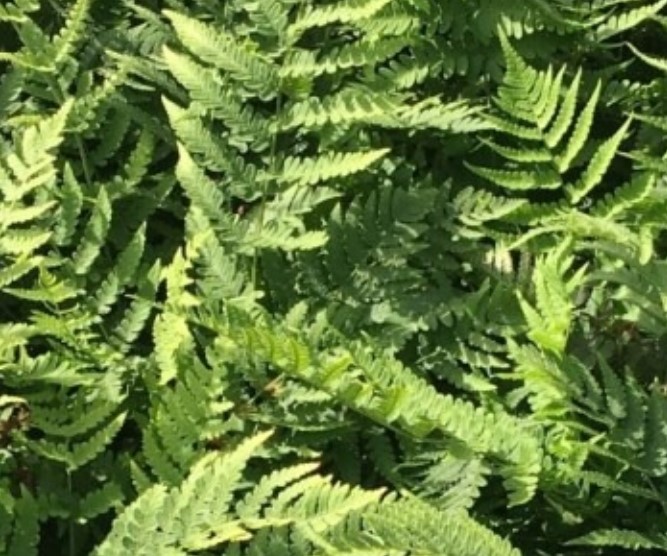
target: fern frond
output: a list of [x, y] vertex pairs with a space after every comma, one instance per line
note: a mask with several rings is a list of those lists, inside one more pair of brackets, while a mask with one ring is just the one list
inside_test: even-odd
[[230, 130], [229, 142], [240, 147], [251, 145], [252, 150], [261, 151], [269, 146], [268, 127], [266, 122], [258, 118], [251, 107], [243, 103], [239, 95], [231, 91], [220, 79], [214, 71], [198, 64], [186, 56], [178, 54], [165, 47], [163, 55], [169, 69], [176, 78], [188, 91], [192, 100], [208, 112], [211, 116], [224, 122]]
[[205, 127], [200, 117], [188, 110], [184, 110], [166, 99], [162, 100], [178, 137], [188, 151], [194, 154], [201, 155], [203, 165], [210, 170], [227, 173], [227, 181], [230, 182], [231, 192], [243, 198], [254, 198], [259, 171], [254, 165], [247, 163], [240, 157], [222, 140]]
[[390, 127], [400, 125], [400, 119], [397, 113], [400, 105], [399, 98], [357, 89], [345, 89], [340, 92], [321, 100], [315, 97], [293, 104], [280, 119], [280, 129], [288, 130], [294, 128], [313, 128], [322, 127], [328, 124], [347, 126], [360, 123], [368, 123]]
[[100, 188], [96, 201], [87, 224], [82, 238], [73, 257], [72, 262], [73, 269], [75, 273], [81, 275], [87, 273], [99, 255], [104, 244], [111, 224], [112, 208], [107, 194], [105, 188]]
[[[504, 473], [511, 503], [519, 504], [531, 497], [535, 487], [535, 474], [539, 468], [539, 449], [532, 445], [533, 439], [523, 431], [515, 433], [514, 438], [521, 441], [499, 440], [510, 430], [515, 430], [518, 424], [506, 415], [480, 413], [474, 406], [437, 393], [433, 389], [395, 361], [385, 358], [374, 360], [369, 353], [359, 352], [333, 355], [317, 364], [295, 356], [304, 352], [297, 339], [275, 335], [271, 331], [254, 328], [230, 332], [241, 348], [257, 356], [261, 354], [288, 373], [326, 391], [346, 405], [386, 426], [396, 426], [417, 438], [422, 438], [437, 430], [464, 443], [472, 450], [483, 454], [488, 451], [496, 452], [508, 463]], [[409, 402], [413, 399], [419, 399], [423, 402], [418, 407]]]
[[183, 147], [179, 145], [179, 161], [176, 171], [176, 175], [186, 192], [191, 201], [192, 205], [201, 210], [206, 217], [215, 222], [222, 216], [225, 201], [219, 187], [202, 172], [197, 166], [194, 161]]
[[612, 15], [606, 19], [603, 23], [595, 28], [593, 34], [594, 38], [598, 40], [605, 40], [615, 35], [629, 30], [639, 25], [646, 20], [657, 14], [667, 5], [667, 0], [660, 0], [651, 4], [635, 8], [621, 13], [617, 15]]
[[63, 182], [60, 194], [60, 204], [59, 219], [54, 236], [54, 240], [60, 245], [69, 245], [76, 231], [78, 220], [83, 203], [83, 197], [80, 184], [77, 181], [71, 166], [67, 165], [64, 170], [63, 175]]
[[319, 27], [323, 27], [335, 23], [352, 23], [369, 18], [378, 12], [394, 0], [341, 0], [334, 4], [323, 6], [308, 6], [295, 22], [288, 27], [287, 34], [294, 43], [298, 37], [307, 30]]
[[648, 197], [654, 189], [656, 184], [654, 174], [647, 172], [642, 172], [625, 185], [617, 189], [613, 194], [609, 194], [595, 204], [591, 209], [591, 215], [604, 218], [612, 218], [615, 216], [628, 211]]
[[145, 224], [134, 234], [131, 241], [120, 254], [115, 265], [99, 287], [98, 292], [95, 298], [96, 311], [100, 315], [107, 313], [111, 306], [118, 298], [123, 288], [132, 282], [141, 261], [145, 245]]
[[18, 23], [24, 23], [27, 19], [27, 14], [39, 10], [40, 4], [38, 0], [20, 0], [17, 2], [12, 3], [8, 1], [4, 6], [0, 7], [0, 21]]
[[215, 29], [211, 26], [174, 11], [166, 10], [165, 14], [171, 22], [181, 42], [196, 56], [205, 62], [228, 73], [232, 78], [240, 83], [249, 90], [256, 92], [266, 99], [276, 95], [278, 88], [277, 70], [269, 60], [253, 51], [245, 45], [238, 44], [230, 33]]
[[71, 53], [76, 46], [82, 39], [86, 30], [86, 23], [91, 5], [91, 0], [77, 0], [70, 9], [65, 23], [58, 36], [53, 39], [54, 52], [52, 61], [54, 69], [60, 67], [63, 62]]
[[377, 149], [373, 150], [346, 153], [342, 152], [327, 153], [319, 157], [313, 158], [287, 157], [284, 162], [282, 170], [277, 176], [279, 181], [286, 184], [297, 183], [304, 185], [314, 185], [323, 181], [360, 172], [374, 164], [388, 153], [390, 149]]
[[569, 544], [587, 546], [597, 546], [618, 547], [632, 550], [645, 549], [656, 549], [661, 551], [667, 551], [667, 540], [661, 535], [649, 535], [640, 533], [636, 531], [619, 529], [603, 529], [589, 533], [570, 542]]
[[579, 203], [596, 186], [600, 183], [607, 171], [629, 127], [632, 120], [628, 119], [615, 134], [601, 145], [591, 159], [586, 169], [580, 179], [572, 188], [565, 189], [572, 203]]
[[63, 463], [71, 470], [78, 469], [95, 458], [109, 445], [119, 432], [125, 421], [126, 413], [121, 413], [84, 441], [76, 443], [60, 443], [43, 440], [39, 441], [27, 441], [32, 450], [46, 458]]
[[[574, 222], [572, 230], [578, 230], [577, 235], [612, 233], [613, 223], [605, 224], [584, 212], [594, 191], [602, 183], [618, 153], [622, 141], [630, 128], [629, 119], [616, 132], [593, 151], [589, 139], [597, 106], [601, 96], [601, 82], [597, 83], [583, 109], [577, 114], [577, 100], [582, 74], [580, 69], [566, 91], [563, 86], [564, 67], [555, 76], [550, 67], [543, 71], [538, 71], [527, 65], [502, 32], [500, 37], [507, 68], [503, 83], [495, 100], [503, 115], [486, 117], [495, 131], [505, 137], [505, 143], [490, 139], [484, 142], [502, 159], [502, 165], [490, 167], [465, 162], [468, 169], [496, 186], [513, 191], [515, 200], [521, 194], [541, 190], [551, 190], [565, 197], [551, 202], [533, 201], [501, 215], [494, 221], [488, 220], [486, 229], [463, 228], [474, 237], [488, 236], [514, 248], [526, 244], [538, 249], [540, 236], [551, 236], [559, 230], [566, 234], [570, 231], [568, 221]], [[530, 227], [514, 236], [488, 224]], [[615, 212], [607, 212], [610, 221], [614, 215], [620, 219], [626, 216], [620, 196]], [[573, 163], [587, 163], [580, 175], [573, 179]], [[589, 211], [597, 216], [605, 209], [595, 208]], [[584, 226], [584, 218], [590, 223]]]
[[114, 328], [114, 339], [121, 343], [119, 348], [126, 351], [138, 337], [145, 326], [153, 310], [161, 271], [158, 261], [153, 266], [144, 273], [141, 273], [141, 277], [137, 284], [137, 294], [121, 318], [118, 325]]
[[647, 64], [655, 68], [664, 72], [667, 72], [667, 59], [655, 56], [649, 55], [641, 51], [631, 44], [628, 44], [628, 46], [633, 53], [640, 59]]

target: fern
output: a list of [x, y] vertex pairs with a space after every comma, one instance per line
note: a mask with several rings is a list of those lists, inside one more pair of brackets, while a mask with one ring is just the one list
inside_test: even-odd
[[[437, 514], [427, 506], [385, 498], [381, 503], [382, 491], [365, 491], [331, 483], [330, 479], [312, 474], [314, 465], [287, 468], [265, 477], [233, 507], [231, 494], [242, 487], [241, 474], [250, 456], [266, 438], [267, 434], [261, 434], [246, 441], [224, 456], [212, 455], [199, 460], [181, 486], [168, 490], [159, 485], [147, 490], [118, 518], [109, 536], [96, 550], [95, 554], [115, 554], [129, 548], [139, 555], [156, 548], [161, 551], [196, 551], [231, 542], [230, 553], [237, 553], [236, 543], [250, 541], [248, 550], [253, 551], [264, 545], [275, 546], [276, 536], [269, 540], [263, 532], [274, 527], [279, 539], [280, 531], [291, 524], [297, 535], [314, 542], [312, 553], [316, 553], [317, 545], [331, 547], [339, 545], [366, 547], [415, 549], [421, 545], [410, 529], [418, 524], [404, 520], [408, 515], [424, 524], [437, 517], [452, 529], [446, 545], [459, 553], [480, 554], [514, 554], [510, 546], [461, 514]], [[443, 545], [424, 535], [421, 550], [440, 549]], [[359, 516], [375, 531], [371, 538], [361, 533]], [[149, 532], [138, 537], [131, 534], [133, 530]], [[169, 508], [168, 512], [156, 519], [162, 508]], [[397, 538], [397, 531], [404, 536]]]
[[253, 53], [251, 49], [237, 44], [229, 34], [218, 32], [210, 27], [195, 20], [187, 18], [175, 12], [168, 12], [166, 14], [174, 26], [176, 32], [181, 41], [188, 46], [192, 53], [204, 61], [224, 71], [233, 79], [240, 82], [251, 91], [257, 92], [262, 98], [270, 98], [274, 95], [278, 82], [275, 69], [269, 61]]
[[603, 23], [596, 27], [594, 34], [595, 38], [603, 40], [633, 28], [650, 18], [662, 10], [667, 4], [667, 3], [661, 0], [652, 4], [628, 10], [618, 14], [614, 14], [607, 17]]
[[121, 2], [11, 0], [0, 7], [0, 462], [0, 554], [224, 553], [231, 555], [400, 554], [503, 555], [664, 550], [667, 435], [665, 428], [665, 208], [665, 64], [659, 49], [666, 27], [665, 0], [527, 1], [292, 0]]
[[[504, 115], [491, 117], [490, 121], [506, 138], [520, 144], [519, 148], [493, 141], [486, 144], [506, 163], [503, 168], [488, 168], [476, 165], [467, 165], [475, 174], [510, 192], [513, 200], [519, 201], [518, 193], [555, 190], [564, 193], [565, 198], [557, 203], [534, 203], [500, 216], [496, 222], [522, 226], [533, 226], [533, 230], [508, 243], [513, 246], [530, 241], [544, 233], [552, 234], [558, 230], [567, 231], [568, 212], [577, 214], [578, 208], [590, 204], [589, 197], [602, 182], [610, 167], [630, 126], [630, 120], [626, 121], [614, 135], [596, 147], [592, 154], [584, 154], [601, 90], [599, 83], [581, 112], [576, 115], [576, 103], [582, 74], [578, 72], [560, 102], [565, 67], [554, 76], [551, 68], [540, 72], [527, 65], [502, 34], [501, 41], [507, 64], [507, 73], [495, 103]], [[623, 192], [616, 195], [608, 194], [606, 211], [596, 213], [604, 219], [619, 218], [625, 213], [622, 207]], [[474, 225], [482, 233], [507, 242], [509, 237], [498, 234], [489, 221], [485, 220]], [[576, 161], [585, 156], [587, 163], [580, 176], [573, 181], [568, 178]], [[588, 226], [584, 234], [598, 234], [596, 228]]]

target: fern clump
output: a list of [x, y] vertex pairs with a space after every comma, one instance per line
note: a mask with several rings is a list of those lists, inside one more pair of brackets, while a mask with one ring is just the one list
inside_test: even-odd
[[665, 234], [667, 125], [665, 39], [667, 0], [532, 0], [523, 4], [502, 0], [275, 0], [94, 2], [90, 0], [11, 0], [0, 5], [0, 553], [8, 556], [149, 554], [266, 555], [470, 555], [667, 553], [667, 408], [663, 363], [667, 350]]

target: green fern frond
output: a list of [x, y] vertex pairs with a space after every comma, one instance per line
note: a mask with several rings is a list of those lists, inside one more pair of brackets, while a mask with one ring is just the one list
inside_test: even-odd
[[[265, 357], [286, 372], [316, 387], [324, 390], [349, 407], [386, 426], [398, 427], [417, 438], [423, 438], [436, 430], [465, 444], [474, 452], [483, 454], [489, 451], [496, 453], [508, 463], [504, 471], [511, 504], [519, 504], [531, 498], [535, 485], [535, 476], [540, 467], [538, 446], [532, 446], [533, 438], [524, 430], [515, 432], [513, 442], [506, 436], [507, 432], [521, 427], [507, 415], [485, 414], [473, 406], [438, 393], [397, 362], [388, 358], [373, 359], [369, 353], [363, 352], [333, 354], [316, 365], [295, 355], [304, 351], [297, 339], [256, 328], [228, 331], [243, 350]], [[416, 398], [422, 401], [418, 408], [409, 402]]]
[[545, 348], [559, 353], [563, 352], [566, 344], [573, 312], [572, 294], [583, 284], [582, 277], [585, 269], [579, 269], [569, 280], [564, 280], [564, 274], [568, 271], [573, 259], [565, 256], [568, 244], [564, 243], [561, 247], [555, 250], [546, 257], [537, 260], [534, 268], [533, 281], [535, 293], [536, 309], [529, 305], [527, 301], [520, 295], [520, 302], [526, 316], [529, 330], [528, 335], [535, 343]]
[[75, 273], [81, 275], [87, 273], [92, 265], [98, 257], [104, 244], [111, 224], [112, 208], [107, 194], [105, 188], [100, 188], [98, 195], [80, 243], [72, 260], [73, 269]]
[[114, 339], [120, 343], [119, 348], [125, 350], [129, 349], [131, 345], [139, 336], [146, 324], [153, 311], [155, 304], [155, 299], [158, 289], [159, 277], [162, 272], [158, 261], [151, 268], [147, 269], [145, 273], [140, 273], [141, 277], [137, 284], [137, 293], [127, 309], [123, 314], [114, 330]]
[[[249, 459], [269, 435], [264, 433], [248, 439], [231, 452], [222, 456], [212, 454], [201, 459], [193, 468], [181, 486], [168, 491], [159, 484], [146, 491], [118, 518], [109, 536], [96, 551], [96, 555], [116, 554], [119, 549], [131, 546], [134, 553], [140, 554], [152, 548], [160, 550], [179, 545], [181, 550], [194, 551], [216, 546], [231, 541], [245, 540], [252, 537], [251, 531], [269, 526], [283, 525], [305, 517], [303, 526], [319, 528], [317, 519], [324, 520], [323, 527], [331, 527], [352, 511], [378, 500], [382, 492], [364, 492], [358, 489], [351, 490], [345, 487], [331, 486], [326, 478], [305, 478], [291, 485], [276, 480], [276, 475], [269, 479], [274, 488], [284, 487], [266, 509], [262, 505], [256, 508], [262, 513], [247, 515], [250, 505], [241, 502], [242, 517], [231, 513], [234, 492], [241, 488], [242, 473]], [[151, 535], [135, 537], [128, 534], [128, 528], [148, 526], [148, 522], [153, 524]], [[340, 516], [331, 521], [326, 518], [328, 503]], [[259, 485], [246, 500], [262, 496]], [[295, 490], [298, 485], [314, 487], [309, 493], [302, 486]], [[292, 471], [288, 473], [295, 480], [300, 474]], [[163, 508], [173, 509], [159, 516]], [[265, 489], [269, 483], [264, 482], [261, 489]]]
[[100, 315], [107, 313], [112, 305], [116, 302], [121, 293], [122, 289], [132, 282], [141, 261], [145, 246], [145, 224], [134, 234], [131, 241], [120, 254], [115, 265], [99, 287], [95, 300], [96, 311]]
[[121, 413], [88, 438], [80, 442], [58, 442], [45, 440], [37, 441], [28, 441], [27, 445], [36, 453], [48, 459], [63, 463], [71, 470], [78, 469], [98, 456], [113, 440], [119, 432], [125, 421], [126, 413]]
[[616, 529], [602, 529], [587, 534], [572, 541], [568, 544], [587, 546], [595, 546], [618, 547], [632, 550], [645, 549], [652, 549], [667, 553], [667, 540], [661, 535], [649, 535], [630, 530]]
[[201, 118], [189, 110], [183, 109], [164, 98], [163, 103], [166, 109], [173, 127], [179, 139], [189, 152], [201, 156], [201, 163], [211, 171], [224, 172], [231, 188], [231, 193], [244, 198], [253, 198], [256, 194], [256, 182], [258, 178], [259, 171], [254, 165], [247, 163], [222, 140], [211, 132], [204, 124]]
[[568, 170], [572, 162], [584, 146], [591, 130], [595, 109], [600, 95], [601, 85], [598, 83], [592, 95], [577, 119], [572, 130], [572, 133], [563, 152], [557, 156], [556, 161], [560, 172], [564, 172]]
[[655, 68], [664, 72], [667, 72], [667, 59], [655, 56], [649, 55], [641, 51], [631, 44], [628, 44], [628, 46], [633, 53], [641, 60], [647, 64]]
[[594, 29], [593, 35], [596, 40], [605, 40], [615, 35], [629, 30], [636, 27], [646, 20], [659, 13], [667, 4], [667, 0], [660, 0], [651, 4], [635, 8], [609, 17], [601, 24]]
[[179, 145], [179, 162], [176, 169], [176, 175], [191, 201], [192, 205], [198, 208], [208, 218], [214, 222], [221, 218], [224, 208], [225, 200], [218, 186], [203, 173], [197, 166], [194, 161], [183, 147]]
[[255, 52], [247, 45], [238, 44], [230, 33], [215, 29], [211, 26], [173, 11], [165, 10], [165, 14], [171, 22], [180, 40], [192, 53], [203, 61], [228, 73], [234, 79], [250, 90], [256, 92], [266, 99], [274, 97], [278, 90], [279, 83], [276, 69], [271, 61]]
[[595, 204], [591, 209], [591, 214], [596, 217], [611, 218], [622, 213], [627, 212], [645, 199], [650, 196], [656, 185], [654, 174], [647, 172], [642, 172], [625, 185], [617, 189], [613, 194], [609, 194]]
[[58, 222], [54, 236], [54, 240], [60, 245], [69, 245], [72, 240], [75, 233], [83, 203], [83, 197], [80, 184], [77, 181], [71, 166], [67, 165], [64, 170], [63, 175], [62, 185], [60, 193], [60, 209]]
[[665, 420], [665, 414], [667, 409], [664, 397], [654, 390], [648, 400], [646, 428], [643, 457], [636, 464], [645, 469], [650, 476], [663, 476], [667, 471], [667, 428], [664, 424]]
[[54, 54], [52, 63], [54, 68], [58, 68], [71, 53], [76, 46], [83, 38], [86, 31], [86, 23], [91, 5], [91, 0], [77, 0], [70, 9], [65, 23], [58, 36], [53, 39]]
[[[169, 489], [157, 484], [146, 491], [117, 518], [110, 534], [94, 553], [99, 556], [115, 554], [130, 549], [136, 554], [147, 554], [151, 549], [166, 553], [182, 553], [205, 549], [228, 543], [231, 554], [240, 554], [245, 542], [249, 554], [273, 546], [287, 524], [294, 530], [290, 542], [299, 542], [304, 554], [316, 554], [321, 549], [341, 548], [368, 551], [418, 551], [425, 554], [441, 554], [444, 547], [450, 554], [514, 556], [519, 553], [506, 542], [475, 522], [463, 512], [441, 512], [416, 500], [395, 500], [391, 497], [382, 499], [382, 491], [369, 491], [332, 484], [330, 479], [311, 474], [314, 469], [311, 465], [295, 466], [266, 476], [232, 509], [232, 493], [241, 488], [241, 474], [252, 454], [268, 436], [261, 434], [247, 440], [233, 451], [221, 456], [212, 454], [201, 459], [180, 487]], [[288, 554], [303, 553], [292, 546]], [[141, 535], [132, 535], [135, 530], [146, 531]], [[266, 535], [269, 527], [273, 528], [271, 538]]]
[[0, 21], [18, 23], [24, 23], [27, 18], [27, 14], [39, 10], [40, 4], [38, 0], [20, 0], [17, 2], [7, 2], [4, 6], [0, 7]]
[[[560, 192], [565, 198], [551, 202], [533, 201], [501, 216], [494, 222], [489, 220], [485, 229], [475, 228], [463, 217], [465, 233], [477, 237], [488, 236], [513, 248], [527, 244], [539, 249], [539, 236], [551, 236], [560, 229], [564, 233], [577, 230], [577, 235], [620, 236], [620, 230], [613, 232], [612, 216], [622, 219], [629, 214], [624, 203], [624, 193], [608, 194], [609, 205], [604, 210], [601, 201], [590, 210], [591, 216], [584, 214], [583, 209], [606, 176], [630, 127], [629, 119], [616, 132], [593, 151], [589, 145], [594, 116], [601, 94], [601, 85], [599, 81], [582, 110], [577, 114], [577, 99], [582, 74], [579, 70], [567, 90], [563, 87], [564, 67], [555, 76], [550, 68], [540, 72], [526, 64], [502, 32], [500, 38], [507, 66], [505, 77], [495, 102], [503, 115], [487, 118], [497, 133], [505, 136], [505, 141], [489, 140], [484, 141], [493, 152], [500, 156], [503, 164], [489, 167], [466, 162], [468, 169], [498, 187], [511, 190], [516, 195], [540, 190]], [[499, 227], [504, 223], [527, 228], [513, 237]], [[580, 175], [572, 179], [575, 160], [577, 164], [587, 163]], [[610, 218], [606, 225], [595, 219], [604, 213]]]
[[453, 201], [453, 205], [457, 211], [462, 222], [468, 226], [478, 226], [489, 221], [500, 220], [526, 205], [527, 201], [523, 199], [514, 199], [496, 196], [488, 192], [481, 192], [469, 187], [461, 191]]
[[391, 127], [400, 125], [400, 119], [397, 113], [400, 106], [400, 98], [395, 98], [391, 96], [358, 89], [345, 89], [337, 94], [321, 99], [315, 97], [293, 104], [280, 119], [280, 129], [287, 130], [294, 128], [317, 128], [330, 124], [347, 126], [360, 123], [367, 123]]
[[178, 54], [165, 47], [163, 55], [169, 69], [176, 78], [188, 91], [192, 100], [208, 112], [211, 116], [224, 122], [230, 130], [229, 143], [241, 147], [249, 144], [253, 150], [261, 151], [267, 148], [269, 144], [268, 129], [267, 123], [257, 117], [252, 108], [248, 105], [243, 103], [239, 95], [226, 87], [216, 72], [198, 64], [186, 56]]
[[437, 511], [432, 507], [416, 499], [409, 499], [387, 504], [379, 504], [363, 512], [356, 512], [343, 524], [326, 537], [325, 543], [314, 541], [324, 550], [334, 550], [368, 554], [409, 553], [413, 552], [433, 556], [476, 555], [518, 556], [518, 551], [512, 547], [508, 541], [501, 539], [490, 531], [473, 521], [466, 513], [459, 511]]
[[294, 43], [298, 37], [306, 31], [313, 28], [322, 27], [335, 23], [354, 23], [371, 17], [394, 0], [342, 0], [334, 4], [316, 7], [308, 6], [295, 22], [288, 27], [287, 34]]
[[388, 153], [390, 149], [376, 149], [367, 151], [351, 152], [331, 152], [315, 158], [288, 157], [284, 160], [282, 171], [276, 176], [279, 181], [286, 184], [296, 183], [304, 185], [312, 185], [335, 178], [347, 176], [365, 170], [374, 164]]
[[500, 187], [515, 191], [526, 191], [536, 189], [559, 189], [562, 185], [561, 175], [552, 169], [548, 168], [543, 170], [535, 171], [508, 170], [487, 168], [470, 164], [466, 164], [467, 167], [476, 174], [492, 182]]
[[578, 182], [572, 187], [566, 190], [572, 203], [579, 203], [595, 187], [601, 182], [609, 167], [629, 127], [631, 121], [629, 118], [614, 135], [602, 144], [590, 160], [589, 164]]

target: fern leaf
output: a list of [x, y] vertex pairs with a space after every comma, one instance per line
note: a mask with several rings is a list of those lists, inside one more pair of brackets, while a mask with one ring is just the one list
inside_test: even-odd
[[549, 162], [553, 159], [551, 153], [543, 149], [523, 149], [504, 146], [487, 139], [482, 139], [482, 142], [494, 151], [499, 154], [504, 158], [512, 161], [524, 163], [530, 163]]
[[296, 127], [316, 128], [330, 124], [347, 126], [359, 123], [372, 123], [389, 127], [400, 125], [398, 114], [399, 104], [396, 98], [389, 95], [354, 89], [345, 89], [335, 95], [329, 96], [321, 100], [315, 97], [293, 104], [280, 118], [280, 129], [288, 130]]
[[90, 10], [91, 0], [77, 0], [70, 10], [66, 21], [58, 36], [54, 38], [53, 42], [54, 50], [52, 61], [54, 70], [60, 67], [63, 62], [70, 54], [77, 44], [83, 37], [86, 30], [86, 21]]
[[114, 331], [115, 338], [120, 342], [121, 349], [128, 349], [129, 345], [135, 341], [145, 326], [152, 312], [158, 287], [159, 278], [161, 269], [157, 261], [146, 273], [141, 275], [137, 285], [137, 295], [133, 300]]
[[18, 256], [31, 254], [48, 243], [52, 236], [52, 232], [38, 228], [30, 229], [16, 229], [6, 230], [0, 238], [0, 253]]
[[558, 189], [562, 184], [560, 176], [552, 170], [547, 168], [543, 170], [527, 171], [515, 170], [506, 170], [490, 168], [486, 168], [469, 164], [465, 165], [476, 174], [488, 180], [501, 187], [515, 191], [525, 191], [535, 189]]
[[648, 400], [645, 443], [644, 444], [645, 452], [642, 458], [637, 463], [646, 470], [652, 476], [663, 476], [667, 471], [667, 426], [665, 415], [667, 413], [663, 396], [654, 390]]
[[182, 556], [182, 551], [169, 551], [165, 543], [160, 543], [161, 531], [159, 526], [162, 517], [164, 518], [163, 510], [168, 497], [167, 489], [161, 485], [157, 485], [143, 492], [131, 505], [127, 506], [121, 515], [114, 523], [112, 530], [105, 540], [94, 552], [95, 556], [118, 556], [124, 552], [130, 551], [138, 556], [149, 556], [159, 550], [160, 554], [175, 556], [178, 554]]
[[648, 55], [644, 53], [635, 47], [631, 44], [627, 45], [636, 56], [647, 64], [657, 69], [667, 73], [667, 59], [654, 56]]
[[573, 160], [584, 146], [589, 135], [597, 103], [600, 95], [601, 85], [599, 81], [591, 97], [577, 119], [574, 129], [564, 150], [557, 158], [558, 167], [560, 172], [562, 173], [568, 170]]
[[261, 120], [249, 105], [244, 105], [238, 95], [224, 86], [215, 72], [198, 64], [186, 56], [180, 55], [166, 48], [163, 52], [163, 56], [171, 72], [188, 91], [193, 101], [199, 106], [203, 107], [211, 116], [224, 122], [230, 130], [229, 143], [244, 149], [248, 144], [254, 150], [259, 152], [267, 148], [270, 143], [267, 122]]
[[600, 40], [605, 40], [617, 34], [631, 29], [660, 12], [667, 4], [667, 0], [659, 0], [659, 1], [624, 12], [618, 15], [613, 15], [595, 29], [594, 34], [595, 39]]
[[619, 188], [612, 194], [608, 194], [594, 205], [591, 210], [592, 215], [603, 218], [611, 219], [618, 215], [627, 211], [648, 197], [654, 189], [656, 184], [654, 174], [649, 172], [643, 172], [638, 176], [634, 177], [629, 183]]
[[41, 454], [43, 457], [64, 463], [71, 470], [78, 469], [96, 457], [108, 446], [118, 433], [125, 422], [126, 414], [122, 413], [116, 417], [88, 439], [74, 445], [59, 443], [53, 443], [45, 441], [29, 441], [28, 443], [35, 452]]
[[99, 255], [110, 227], [112, 210], [107, 193], [104, 188], [100, 188], [100, 190], [82, 238], [73, 257], [72, 264], [75, 273], [81, 275], [87, 273]]
[[76, 519], [81, 522], [85, 522], [106, 513], [111, 509], [120, 507], [124, 499], [124, 494], [120, 486], [115, 482], [109, 482], [98, 489], [87, 493], [85, 497], [79, 503], [76, 513]]
[[203, 124], [200, 118], [189, 111], [183, 109], [163, 98], [163, 103], [178, 137], [189, 152], [202, 155], [202, 162], [205, 167], [213, 171], [224, 171], [228, 176], [227, 180], [230, 184], [231, 192], [244, 198], [252, 198], [255, 191], [255, 183], [259, 177], [257, 170], [254, 166], [247, 164], [226, 144], [221, 140], [213, 135]]
[[155, 358], [160, 370], [160, 384], [166, 384], [176, 377], [178, 373], [178, 367], [176, 359], [176, 354], [181, 346], [190, 342], [191, 337], [184, 317], [173, 313], [164, 313], [156, 319], [153, 329], [153, 338], [155, 345]]
[[0, 6], [0, 21], [16, 23], [24, 23], [27, 19], [27, 14], [38, 10], [40, 6], [38, 0], [29, 0], [21, 1], [19, 0], [18, 4], [7, 2], [4, 6]]
[[599, 361], [604, 385], [605, 395], [607, 399], [607, 406], [611, 415], [617, 419], [624, 419], [627, 415], [627, 403], [625, 387], [614, 371], [609, 366], [603, 358], [599, 357]]
[[316, 463], [307, 463], [276, 471], [263, 477], [251, 491], [237, 505], [236, 510], [240, 518], [250, 520], [261, 514], [263, 510], [269, 503], [276, 490], [281, 489], [292, 483], [302, 479], [305, 476], [315, 471], [320, 466]]
[[185, 190], [187, 195], [191, 201], [192, 205], [201, 210], [206, 217], [215, 222], [220, 218], [224, 210], [224, 198], [219, 187], [200, 170], [185, 149], [179, 145], [179, 162], [176, 169], [176, 175]]
[[288, 27], [287, 32], [293, 42], [306, 30], [318, 27], [323, 27], [335, 23], [353, 23], [371, 17], [393, 0], [342, 0], [336, 3], [324, 6], [308, 6], [294, 23]]
[[590, 161], [584, 173], [575, 186], [567, 189], [570, 199], [573, 204], [577, 204], [596, 186], [601, 182], [611, 163], [629, 127], [632, 120], [628, 119], [615, 134], [601, 145]]
[[55, 205], [55, 201], [50, 201], [39, 204], [35, 204], [27, 207], [14, 207], [10, 210], [6, 207], [0, 206], [0, 229], [4, 230], [9, 227], [18, 224], [25, 224], [36, 220], [45, 215]]
[[76, 178], [69, 163], [65, 168], [63, 178], [63, 185], [61, 193], [61, 203], [60, 216], [54, 236], [55, 241], [60, 245], [69, 245], [75, 233], [79, 215], [82, 207], [82, 194], [80, 185], [77, 182]]
[[118, 299], [122, 289], [131, 282], [139, 266], [144, 251], [145, 241], [145, 225], [143, 225], [134, 235], [129, 243], [119, 256], [115, 266], [99, 287], [96, 297], [96, 306], [98, 314], [105, 314], [113, 303]]
[[165, 10], [165, 14], [171, 22], [180, 40], [192, 53], [205, 62], [227, 72], [234, 79], [250, 90], [259, 93], [265, 99], [274, 97], [278, 88], [277, 70], [269, 60], [261, 56], [244, 45], [238, 44], [231, 34], [215, 29], [211, 26], [194, 19], [173, 11]]
[[640, 533], [636, 531], [619, 529], [601, 529], [582, 536], [567, 543], [573, 545], [618, 547], [632, 550], [645, 549], [659, 549], [662, 551], [667, 551], [667, 540], [661, 536], [655, 536]]
[[582, 73], [580, 68], [575, 76], [565, 96], [557, 115], [550, 128], [546, 133], [544, 140], [548, 147], [555, 148], [567, 132], [570, 127], [575, 115], [578, 94]]
[[308, 158], [288, 157], [284, 162], [283, 169], [277, 177], [282, 183], [297, 183], [305, 185], [313, 185], [320, 182], [357, 173], [366, 169], [385, 156], [389, 152], [387, 148], [365, 151], [345, 153], [341, 152], [328, 153], [316, 158]]
[[42, 258], [28, 255], [24, 255], [19, 257], [16, 261], [11, 264], [0, 269], [0, 289], [3, 289], [27, 274], [32, 270], [40, 266], [42, 262]]

